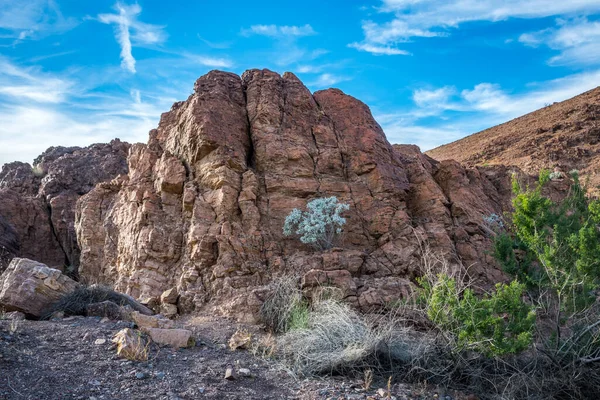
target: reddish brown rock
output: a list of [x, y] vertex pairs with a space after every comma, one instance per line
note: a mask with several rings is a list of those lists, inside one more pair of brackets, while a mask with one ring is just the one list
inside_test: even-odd
[[[437, 162], [421, 153], [416, 146], [391, 146], [365, 104], [335, 89], [312, 93], [290, 72], [281, 76], [268, 70], [250, 70], [240, 76], [215, 70], [197, 80], [193, 94], [185, 101], [174, 104], [170, 111], [162, 115], [158, 128], [150, 133], [149, 143], [132, 145], [128, 159], [129, 173], [98, 185], [78, 201], [76, 227], [82, 252], [79, 272], [83, 279], [98, 280], [139, 298], [158, 298], [168, 288], [177, 287], [179, 311], [184, 313], [205, 308], [251, 322], [261, 304], [261, 290], [277, 275], [293, 273], [305, 277], [305, 284], [330, 280], [346, 291], [346, 300], [364, 308], [384, 306], [409, 295], [410, 281], [420, 274], [421, 254], [426, 243], [453, 265], [473, 266], [484, 284], [503, 278], [485, 252], [490, 248], [489, 229], [483, 225], [483, 216], [502, 212], [510, 203], [510, 173], [501, 169], [465, 169], [456, 164]], [[339, 247], [322, 253], [282, 234], [283, 221], [294, 207], [304, 207], [312, 198], [334, 196], [351, 206]]]
[[0, 239], [0, 253], [4, 248], [11, 258], [17, 256], [31, 258], [62, 270], [66, 267], [69, 273], [75, 273], [79, 263], [79, 248], [74, 227], [75, 213], [75, 205], [80, 196], [92, 189], [97, 183], [114, 178], [118, 175], [127, 173], [126, 159], [129, 145], [114, 139], [110, 144], [98, 144], [83, 148], [52, 147], [36, 159], [32, 168], [29, 164], [17, 162], [4, 165], [0, 174], [0, 229], [10, 232], [11, 238], [8, 244], [4, 243], [7, 239]]

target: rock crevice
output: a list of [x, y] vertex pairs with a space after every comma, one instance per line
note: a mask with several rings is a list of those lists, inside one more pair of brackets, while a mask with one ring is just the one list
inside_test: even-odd
[[[410, 280], [419, 274], [421, 249], [426, 241], [453, 264], [477, 264], [475, 269], [484, 283], [503, 278], [486, 253], [490, 240], [481, 226], [484, 214], [501, 213], [510, 196], [498, 189], [498, 180], [509, 187], [510, 176], [499, 168], [465, 170], [457, 164], [434, 162], [413, 146], [391, 146], [366, 105], [334, 88], [312, 94], [292, 73], [281, 75], [267, 70], [250, 70], [240, 76], [215, 70], [197, 80], [192, 95], [163, 114], [147, 145], [133, 145], [128, 157], [128, 174], [98, 185], [78, 201], [76, 228], [82, 252], [79, 273], [83, 278], [113, 285], [118, 289], [139, 298], [155, 298], [168, 288], [176, 287], [179, 293], [178, 308], [184, 312], [207, 308], [243, 319], [252, 319], [260, 304], [266, 285], [279, 274], [304, 274], [307, 287], [322, 278], [343, 289], [347, 300], [364, 309], [383, 306], [409, 293]], [[283, 221], [293, 208], [303, 208], [310, 199], [332, 195], [351, 205], [341, 247], [321, 254], [282, 234]]]

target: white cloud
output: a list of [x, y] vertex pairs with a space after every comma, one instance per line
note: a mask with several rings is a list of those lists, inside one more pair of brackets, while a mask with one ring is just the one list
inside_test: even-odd
[[[95, 92], [93, 83], [64, 74], [50, 73], [36, 67], [27, 67], [18, 65], [8, 59], [0, 57], [0, 144], [0, 164], [17, 160], [29, 162], [51, 145], [74, 145], [85, 146], [98, 142], [107, 142], [116, 137], [129, 141], [146, 141], [148, 131], [156, 126], [162, 111], [168, 110], [174, 99], [170, 97], [160, 97], [160, 92], [155, 88], [156, 96], [143, 96], [138, 89], [132, 88], [128, 91], [121, 91], [111, 94]], [[100, 81], [96, 84], [102, 85], [104, 81]]]
[[600, 21], [590, 21], [586, 18], [577, 18], [569, 20], [558, 19], [556, 28], [542, 30], [535, 32], [524, 33], [519, 37], [519, 41], [525, 45], [537, 47], [543, 45], [560, 52], [549, 60], [549, 65], [593, 65], [600, 64]]
[[98, 20], [104, 24], [115, 24], [115, 36], [121, 48], [120, 56], [122, 61], [121, 64], [122, 68], [132, 73], [136, 72], [135, 65], [136, 61], [132, 54], [132, 42], [138, 45], [149, 45], [162, 43], [167, 39], [162, 26], [143, 23], [137, 19], [142, 10], [138, 4], [128, 5], [117, 3], [114, 8], [119, 14], [102, 14], [98, 15]]
[[309, 86], [314, 86], [318, 88], [330, 87], [338, 83], [349, 80], [349, 78], [347, 77], [330, 73], [324, 73], [318, 76], [317, 80], [309, 84]]
[[205, 66], [217, 68], [230, 68], [233, 66], [233, 62], [228, 59], [224, 58], [212, 57], [199, 55], [187, 54], [184, 56], [192, 61]]
[[450, 97], [455, 94], [456, 90], [453, 86], [447, 86], [440, 88], [431, 90], [425, 89], [418, 89], [413, 92], [413, 100], [417, 106], [424, 108], [426, 107], [443, 110], [451, 108], [449, 101]]
[[48, 35], [64, 32], [71, 29], [77, 25], [77, 21], [72, 18], [65, 18], [54, 1], [44, 0], [29, 0], [25, 1], [5, 0], [0, 0], [0, 29], [3, 33], [2, 38], [11, 39], [15, 39], [19, 41], [44, 37]]
[[[383, 128], [391, 143], [417, 144], [424, 151], [461, 138], [469, 134], [474, 133], [536, 110], [550, 104], [568, 99], [600, 85], [600, 69], [571, 75], [563, 78], [542, 82], [526, 84], [527, 91], [514, 94], [502, 89], [500, 85], [491, 83], [481, 83], [470, 89], [465, 89], [459, 92], [451, 85], [436, 89], [418, 89], [413, 92], [413, 99], [417, 108], [393, 112], [375, 114], [376, 118]], [[432, 120], [433, 116], [440, 117]]]
[[66, 79], [47, 74], [36, 68], [20, 68], [0, 57], [0, 95], [12, 97], [11, 101], [16, 102], [27, 100], [43, 103], [59, 103], [64, 101], [69, 92], [73, 89], [73, 82]]
[[99, 115], [90, 117], [82, 115], [70, 116], [54, 109], [31, 106], [15, 106], [0, 109], [0, 136], [2, 143], [0, 150], [0, 165], [17, 160], [30, 162], [38, 155], [49, 147], [58, 145], [85, 146], [100, 142], [107, 142], [119, 135], [122, 140], [132, 142], [146, 142], [149, 130], [156, 126], [156, 118], [130, 118], [117, 116], [111, 117]]
[[365, 38], [361, 44], [365, 45], [389, 47], [393, 48], [396, 44], [409, 41], [416, 37], [436, 37], [449, 35], [451, 29], [459, 27], [463, 23], [478, 21], [487, 21], [494, 22], [514, 18], [530, 19], [600, 11], [600, 3], [596, 0], [550, 1], [546, 0], [394, 0], [383, 0], [382, 7], [378, 10], [382, 13], [393, 13], [395, 17], [390, 21], [380, 23], [365, 21], [362, 26]]
[[425, 126], [421, 125], [409, 115], [401, 114], [383, 114], [379, 115], [375, 115], [375, 119], [379, 122], [386, 135], [387, 139], [392, 143], [403, 144], [416, 144], [423, 152], [434, 148], [442, 144], [449, 143], [470, 133], [468, 129], [464, 126], [458, 126], [448, 123], [444, 123], [431, 126]]
[[141, 104], [141, 95], [140, 91], [136, 89], [132, 89], [131, 91], [130, 89], [130, 95], [132, 99], [133, 99], [135, 104]]
[[358, 50], [367, 52], [371, 53], [375, 55], [409, 55], [412, 54], [404, 50], [399, 49], [389, 46], [381, 46], [365, 43], [355, 43], [348, 44], [348, 47], [357, 49]]
[[316, 33], [310, 24], [306, 24], [303, 26], [280, 26], [272, 24], [273, 25], [253, 25], [248, 29], [243, 29], [242, 34], [246, 36], [253, 35], [259, 35], [273, 37], [299, 37], [315, 35]]
[[511, 100], [507, 94], [502, 91], [500, 85], [488, 83], [480, 83], [471, 90], [466, 89], [461, 92], [461, 96], [471, 105], [474, 110], [487, 111], [503, 113], [511, 105]]

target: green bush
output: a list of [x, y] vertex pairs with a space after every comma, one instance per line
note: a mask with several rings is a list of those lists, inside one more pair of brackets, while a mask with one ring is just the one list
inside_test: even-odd
[[[571, 172], [572, 184], [566, 197], [561, 202], [555, 202], [543, 194], [543, 188], [551, 178], [548, 171], [541, 171], [537, 185], [533, 188], [521, 186], [513, 176], [513, 190], [514, 194], [512, 220], [507, 232], [502, 232], [494, 238], [494, 255], [506, 271], [527, 284], [533, 297], [549, 293], [544, 302], [553, 301], [557, 305], [553, 305], [557, 328], [567, 322], [571, 316], [581, 312], [594, 303], [596, 298], [594, 291], [598, 286], [600, 274], [600, 201], [591, 199], [586, 196], [576, 171]], [[517, 252], [525, 255], [526, 263], [518, 263]]]
[[471, 288], [467, 288], [461, 291], [457, 286], [456, 280], [444, 274], [439, 274], [434, 282], [424, 279], [420, 280], [421, 287], [420, 300], [424, 304], [429, 318], [441, 331], [450, 333], [457, 342], [459, 350], [466, 349], [475, 350], [485, 355], [490, 356], [502, 355], [520, 352], [528, 348], [532, 341], [535, 322], [535, 313], [532, 307], [526, 304], [522, 299], [526, 286], [514, 281], [508, 285], [498, 283], [494, 292], [478, 298]]

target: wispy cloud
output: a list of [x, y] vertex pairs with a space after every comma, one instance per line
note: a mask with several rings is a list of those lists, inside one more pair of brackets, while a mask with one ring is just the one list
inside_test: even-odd
[[285, 37], [299, 37], [315, 35], [316, 33], [311, 25], [307, 24], [300, 26], [282, 26], [271, 24], [273, 25], [252, 25], [250, 28], [242, 30], [242, 34], [246, 36], [255, 35], [260, 35], [278, 38]]
[[121, 64], [122, 68], [132, 73], [136, 72], [135, 65], [136, 61], [132, 53], [132, 43], [138, 45], [143, 45], [160, 44], [166, 40], [166, 35], [163, 30], [163, 26], [144, 23], [137, 19], [142, 10], [138, 4], [128, 5], [117, 3], [114, 7], [118, 14], [102, 14], [98, 15], [98, 20], [104, 24], [115, 24], [115, 36], [121, 48]]
[[452, 30], [467, 22], [480, 21], [495, 22], [512, 18], [530, 19], [590, 12], [599, 10], [600, 6], [597, 0], [562, 1], [530, 0], [524, 2], [520, 0], [384, 0], [378, 11], [395, 15], [392, 20], [381, 23], [370, 21], [363, 22], [364, 40], [356, 48], [365, 51], [371, 46], [372, 54], [398, 54], [392, 51], [388, 53], [377, 52], [382, 48], [402, 51], [397, 48], [398, 44], [410, 41], [414, 38], [425, 38], [449, 36]]
[[128, 91], [121, 90], [111, 94], [101, 91], [96, 91], [93, 82], [86, 82], [87, 74], [79, 78], [71, 76], [71, 72], [63, 73], [52, 73], [35, 66], [25, 66], [17, 64], [12, 60], [0, 56], [0, 136], [2, 140], [0, 151], [0, 165], [13, 160], [29, 161], [50, 146], [59, 144], [80, 145], [84, 146], [96, 142], [106, 142], [116, 137], [129, 141], [147, 141], [147, 131], [155, 127], [162, 111], [167, 110], [175, 99], [170, 96], [160, 96], [160, 91], [154, 87], [153, 96], [145, 96], [138, 88], [132, 88]]
[[551, 49], [559, 51], [559, 54], [549, 59], [548, 63], [551, 65], [595, 65], [600, 64], [600, 21], [590, 21], [586, 18], [575, 18], [567, 20], [561, 19], [557, 20], [557, 27], [522, 34], [519, 38], [520, 42], [528, 46], [538, 47], [539, 46], [546, 46]]
[[227, 58], [219, 57], [213, 57], [201, 55], [197, 55], [186, 53], [184, 53], [184, 57], [194, 62], [208, 67], [219, 68], [230, 68], [235, 64]]
[[12, 98], [12, 101], [18, 101], [24, 99], [31, 101], [42, 103], [59, 103], [63, 101], [74, 86], [70, 80], [56, 77], [42, 72], [39, 68], [21, 68], [16, 66], [5, 59], [0, 57], [0, 95], [4, 95]]
[[13, 44], [29, 39], [35, 39], [58, 33], [62, 33], [75, 27], [79, 23], [73, 18], [67, 18], [63, 16], [57, 4], [51, 0], [30, 0], [26, 1], [0, 0], [0, 38], [17, 40]]
[[355, 42], [348, 45], [348, 47], [356, 49], [360, 51], [368, 52], [375, 55], [410, 55], [411, 53], [407, 51], [399, 49], [389, 46], [382, 46], [366, 43], [359, 43]]
[[411, 143], [419, 145], [424, 151], [460, 138], [541, 108], [548, 104], [565, 100], [600, 85], [600, 69], [571, 75], [558, 79], [542, 82], [533, 82], [527, 85], [527, 90], [520, 93], [512, 93], [493, 83], [480, 83], [471, 88], [466, 88], [459, 91], [453, 86], [446, 86], [436, 89], [418, 89], [413, 92], [414, 108], [392, 112], [381, 112], [375, 116], [391, 142], [398, 143]]
[[198, 39], [199, 39], [204, 43], [211, 48], [216, 49], [226, 49], [230, 48], [233, 43], [233, 42], [229, 41], [225, 41], [221, 42], [210, 41], [197, 34]]
[[453, 109], [457, 108], [450, 100], [451, 96], [455, 95], [456, 91], [455, 87], [451, 86], [445, 86], [440, 88], [431, 90], [422, 88], [418, 89], [413, 92], [413, 100], [418, 107], [429, 109], [436, 112]]
[[269, 61], [273, 62], [278, 66], [288, 66], [300, 62], [307, 63], [329, 52], [325, 49], [309, 49], [298, 45], [298, 42], [304, 38], [309, 36], [318, 35], [309, 23], [301, 26], [272, 25], [253, 25], [249, 28], [241, 29], [241, 35], [245, 37], [258, 36], [263, 36], [271, 39], [273, 44], [272, 51], [268, 52]]
[[330, 87], [337, 84], [341, 82], [350, 80], [350, 78], [345, 76], [339, 75], [332, 73], [324, 73], [319, 75], [316, 81], [309, 83], [309, 86], [313, 86], [319, 88]]
[[48, 59], [58, 57], [60, 57], [71, 54], [76, 53], [76, 50], [70, 50], [68, 51], [63, 51], [44, 55], [36, 56], [29, 59], [30, 62], [37, 62]]

